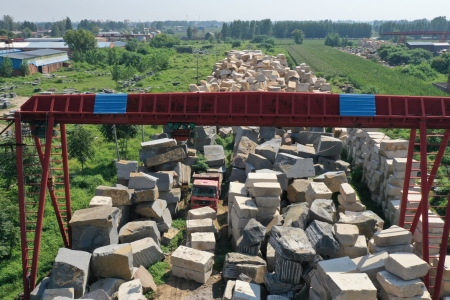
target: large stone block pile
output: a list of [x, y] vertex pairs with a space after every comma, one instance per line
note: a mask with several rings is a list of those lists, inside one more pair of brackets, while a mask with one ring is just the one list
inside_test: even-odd
[[[185, 164], [187, 158], [195, 156], [196, 151], [188, 150], [187, 145], [178, 145], [174, 139], [165, 138], [141, 143], [140, 158], [142, 166], [136, 161], [116, 161], [118, 183], [114, 186], [99, 186], [87, 209], [78, 210], [73, 215], [69, 225], [72, 231], [72, 250], [60, 249], [50, 279], [42, 282], [35, 292], [41, 294], [47, 290], [61, 289], [61, 291], [51, 291], [52, 295], [68, 295], [67, 289], [71, 289], [74, 298], [79, 298], [97, 290], [103, 290], [108, 296], [117, 299], [145, 299], [143, 293], [157, 288], [147, 270], [151, 264], [163, 260], [164, 256], [160, 248], [161, 236], [165, 237], [162, 242], [167, 243], [179, 232], [171, 227], [172, 219], [177, 213], [177, 208], [181, 198], [181, 187], [190, 184], [191, 168]], [[94, 295], [94, 300], [99, 297]]]
[[[290, 298], [308, 293], [311, 299], [376, 299], [382, 287], [376, 274], [385, 270], [385, 262], [392, 254], [412, 255], [424, 263], [419, 257], [413, 254], [412, 235], [408, 230], [394, 226], [385, 230], [383, 220], [364, 206], [347, 180], [348, 164], [339, 161], [343, 138], [339, 134], [334, 138], [323, 132], [305, 131], [298, 132], [252, 128], [237, 128], [233, 157], [233, 173], [239, 173], [231, 183], [228, 196], [229, 232], [235, 252], [227, 254], [222, 275], [227, 280], [229, 289], [244, 277], [255, 283], [263, 284], [269, 295]], [[422, 299], [430, 299], [426, 291], [421, 288]]]
[[189, 85], [190, 92], [215, 92], [230, 91], [234, 92], [243, 91], [266, 91], [307, 92], [331, 92], [331, 85], [327, 83], [325, 79], [319, 78], [312, 74], [310, 67], [305, 64], [298, 65], [293, 71], [289, 68], [288, 63], [284, 54], [279, 54], [275, 56], [264, 55], [261, 50], [247, 50], [239, 51], [233, 50], [228, 53], [226, 58], [215, 64], [212, 75], [208, 76], [207, 80], [202, 80], [200, 86], [193, 84]]
[[[407, 166], [407, 161], [408, 141], [404, 140], [395, 140], [391, 139], [383, 133], [366, 129], [352, 129], [349, 133], [347, 141], [347, 146], [355, 167], [361, 167], [363, 171], [363, 178], [371, 192], [372, 200], [382, 206], [385, 218], [392, 224], [398, 224], [400, 216], [401, 203]], [[420, 162], [413, 160], [411, 167], [410, 180], [408, 184], [405, 222], [405, 227], [409, 228], [421, 200], [421, 191], [420, 186], [416, 181], [420, 168]], [[429, 210], [428, 214], [429, 230], [429, 251], [432, 256], [438, 254], [442, 238], [444, 221], [435, 213]], [[393, 247], [399, 251], [402, 247], [404, 252], [413, 252], [422, 257], [423, 245], [422, 222], [422, 217], [420, 217], [417, 227], [413, 235], [414, 245], [412, 250], [409, 243], [402, 245], [396, 244], [388, 246]], [[369, 243], [372, 252], [377, 252], [377, 249], [384, 248], [375, 242]]]

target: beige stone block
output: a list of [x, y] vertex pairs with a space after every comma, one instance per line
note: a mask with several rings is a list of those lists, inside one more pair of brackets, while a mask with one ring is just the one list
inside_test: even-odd
[[94, 196], [91, 200], [89, 204], [89, 207], [105, 206], [109, 206], [112, 207], [112, 198], [107, 196]]
[[384, 247], [376, 245], [373, 238], [369, 240], [368, 244], [368, 248], [370, 253], [376, 253], [385, 251], [390, 254], [393, 253], [401, 252], [405, 252], [412, 253], [413, 251], [413, 246], [410, 244], [406, 244], [390, 246], [386, 246]]
[[257, 300], [261, 299], [261, 289], [259, 285], [252, 283], [245, 282], [240, 280], [236, 280], [233, 296], [232, 300]]
[[404, 299], [413, 300], [431, 300], [431, 296], [429, 292], [424, 288], [423, 292], [421, 295], [407, 298], [398, 297], [394, 295], [388, 293], [383, 289], [385, 288], [381, 288], [380, 291], [379, 295], [381, 300], [406, 300]]
[[410, 231], [395, 225], [394, 225], [389, 228], [375, 233], [373, 237], [375, 244], [382, 247], [388, 246], [392, 246], [404, 244], [410, 244], [412, 239], [412, 235]]
[[197, 232], [211, 232], [216, 233], [217, 231], [214, 224], [212, 219], [208, 218], [204, 219], [194, 220], [187, 220], [186, 223], [186, 230], [188, 234], [191, 234]]
[[195, 271], [190, 269], [186, 269], [178, 266], [173, 265], [172, 268], [172, 275], [176, 276], [177, 277], [184, 278], [189, 280], [193, 280], [197, 282], [202, 284], [206, 283], [209, 278], [210, 277], [212, 272], [212, 268], [211, 267], [208, 271], [202, 272]]
[[214, 233], [210, 232], [197, 232], [191, 234], [191, 240], [190, 238], [192, 248], [199, 250], [206, 251], [215, 251], [216, 241]]
[[350, 211], [357, 212], [361, 212], [366, 210], [366, 206], [362, 204], [359, 200], [351, 203], [345, 201], [342, 195], [338, 195], [338, 201], [343, 211]]
[[202, 219], [209, 218], [214, 220], [215, 219], [216, 219], [217, 212], [215, 210], [208, 206], [204, 206], [206, 207], [196, 208], [198, 209], [192, 209], [188, 211], [187, 220]]
[[332, 193], [328, 188], [323, 182], [310, 182], [308, 186], [306, 192], [306, 199], [309, 205], [311, 205], [314, 200], [317, 199], [331, 199]]
[[348, 257], [343, 257], [327, 260], [322, 261], [317, 264], [317, 269], [316, 273], [321, 281], [325, 282], [328, 273], [333, 273], [337, 272], [342, 273], [354, 273], [359, 271], [355, 263]]
[[214, 262], [214, 254], [207, 252], [194, 249], [183, 246], [179, 246], [172, 254], [171, 258], [171, 262], [173, 266], [178, 266], [178, 267], [199, 272], [203, 274], [211, 270], [211, 268]]
[[354, 258], [366, 255], [368, 254], [368, 250], [366, 240], [364, 235], [359, 235], [356, 242], [353, 246], [341, 246], [337, 255], [337, 256], [342, 257], [347, 256], [351, 258], [351, 259]]
[[404, 280], [409, 280], [414, 279], [425, 276], [428, 272], [430, 268], [428, 264], [416, 255], [412, 253], [396, 253], [390, 254], [386, 262], [386, 270], [403, 279]]
[[397, 276], [387, 271], [382, 271], [377, 274], [377, 279], [380, 284], [387, 293], [395, 295], [395, 296], [404, 298], [417, 296], [423, 294], [423, 290], [425, 286], [423, 282], [420, 279], [404, 280]]
[[389, 255], [387, 252], [378, 252], [380, 253], [370, 254], [352, 259], [352, 260], [357, 266], [358, 270], [362, 273], [366, 273], [375, 285], [377, 283], [376, 278], [377, 273], [385, 270], [385, 262]]
[[342, 224], [336, 223], [335, 225], [334, 223], [335, 236], [339, 243], [344, 246], [353, 246], [358, 238], [359, 234], [359, 230], [357, 226], [349, 224]]
[[351, 185], [347, 183], [342, 183], [340, 186], [340, 187], [339, 191], [345, 202], [352, 203], [356, 202], [356, 195], [355, 191]]
[[333, 299], [338, 300], [358, 300], [362, 299], [371, 300], [376, 300], [377, 294], [377, 290], [367, 275], [363, 273], [354, 274], [342, 273], [329, 273], [326, 280], [326, 284], [328, 288]]
[[260, 183], [261, 182], [278, 182], [278, 179], [276, 174], [274, 173], [249, 173], [247, 177], [247, 179], [245, 185], [248, 188], [253, 188], [253, 184], [256, 182]]

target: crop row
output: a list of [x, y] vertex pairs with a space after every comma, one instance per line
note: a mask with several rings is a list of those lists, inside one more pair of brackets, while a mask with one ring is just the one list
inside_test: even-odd
[[286, 50], [297, 64], [304, 63], [308, 65], [316, 72], [321, 72], [326, 76], [344, 76], [358, 89], [366, 90], [370, 89], [376, 91], [377, 94], [406, 95], [429, 96], [444, 96], [446, 94], [435, 88], [431, 84], [410, 76], [403, 74], [398, 71], [389, 68], [373, 62], [341, 51], [334, 48], [323, 45], [321, 41], [307, 41], [301, 45], [283, 45]]

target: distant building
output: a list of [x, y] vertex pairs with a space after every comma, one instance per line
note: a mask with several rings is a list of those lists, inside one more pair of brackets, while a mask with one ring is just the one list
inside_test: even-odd
[[[24, 51], [28, 51], [44, 49], [50, 49], [64, 51], [70, 56], [71, 52], [68, 46], [65, 42], [14, 42], [11, 44], [7, 44], [0, 41], [0, 50], [5, 50], [13, 48], [18, 49]], [[112, 48], [116, 46], [115, 44], [118, 43], [117, 47], [125, 47], [119, 42], [103, 42], [97, 41], [97, 48]]]
[[448, 43], [434, 43], [434, 52], [445, 51], [449, 51], [450, 49], [450, 44]]
[[407, 42], [406, 45], [409, 49], [423, 49], [427, 50], [431, 52], [437, 52], [441, 51], [446, 50], [448, 51], [450, 47], [450, 43], [442, 43], [422, 42]]
[[24, 42], [64, 42], [64, 40], [61, 36], [61, 38], [28, 38], [24, 39]]
[[11, 59], [13, 66], [13, 76], [17, 76], [22, 75], [20, 68], [21, 64], [24, 63], [28, 64], [29, 69], [31, 75], [38, 72], [43, 73], [49, 73], [57, 70], [63, 66], [63, 63], [69, 60], [67, 53], [68, 52], [51, 49], [42, 49], [38, 50], [10, 53], [4, 53], [0, 52], [0, 63], [2, 63], [4, 58], [7, 57]]

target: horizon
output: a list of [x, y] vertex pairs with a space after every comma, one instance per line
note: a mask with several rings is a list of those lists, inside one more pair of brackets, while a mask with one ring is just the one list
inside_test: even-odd
[[[303, 3], [292, 0], [285, 0], [282, 6], [268, 0], [248, 0], [230, 8], [224, 6], [212, 5], [210, 1], [200, 0], [183, 1], [175, 0], [167, 3], [167, 6], [156, 5], [140, 0], [130, 0], [125, 3], [114, 3], [110, 1], [98, 0], [94, 2], [85, 0], [65, 2], [52, 0], [43, 0], [38, 3], [29, 0], [11, 1], [2, 5], [3, 15], [11, 15], [16, 22], [30, 21], [35, 22], [55, 22], [69, 17], [73, 22], [78, 22], [84, 19], [93, 20], [101, 20], [141, 22], [168, 21], [206, 21], [229, 22], [235, 20], [254, 20], [271, 19], [271, 21], [317, 21], [321, 20], [362, 22], [367, 23], [375, 21], [395, 21], [404, 20], [411, 21], [421, 19], [431, 20], [436, 17], [443, 16], [450, 20], [450, 0], [431, 0], [421, 3], [416, 3], [404, 0], [391, 1], [383, 0], [368, 3], [364, 1], [348, 0], [335, 1], [331, 0], [323, 0], [317, 10], [314, 4], [307, 6]], [[271, 9], [273, 6], [280, 9]]]

